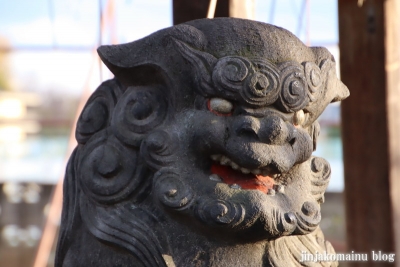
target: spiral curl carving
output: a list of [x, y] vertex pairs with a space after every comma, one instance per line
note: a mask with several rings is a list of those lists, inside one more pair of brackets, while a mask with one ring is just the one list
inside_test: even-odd
[[297, 225], [297, 219], [294, 213], [292, 212], [283, 212], [283, 210], [276, 208], [272, 208], [270, 211], [266, 220], [266, 223], [270, 233], [271, 237], [278, 237], [284, 235], [288, 235], [290, 234], [296, 229]]
[[315, 230], [318, 226], [321, 220], [321, 214], [319, 205], [315, 202], [305, 201], [302, 206], [301, 211], [296, 213], [297, 223], [297, 227], [295, 231], [296, 234], [306, 234], [310, 233]]
[[132, 86], [127, 89], [122, 98], [116, 106], [113, 114], [113, 118], [111, 122], [112, 127], [115, 134], [123, 143], [135, 146], [139, 146], [144, 135], [163, 123], [166, 117], [168, 105], [166, 98], [163, 94], [163, 86]]
[[311, 159], [310, 169], [311, 167], [311, 180], [312, 190], [311, 192], [314, 196], [317, 201], [317, 202], [322, 203], [324, 202], [324, 193], [329, 183], [331, 172], [330, 166], [328, 162], [324, 159], [319, 157], [315, 157]]
[[174, 161], [176, 156], [175, 152], [177, 148], [178, 141], [174, 138], [172, 138], [170, 134], [161, 130], [150, 133], [141, 143], [140, 152], [142, 157], [145, 161], [148, 166], [154, 170], [158, 170], [162, 167], [170, 165]]
[[212, 75], [212, 79], [218, 90], [225, 89], [221, 92], [227, 96], [240, 99], [248, 104], [259, 106], [274, 103], [278, 97], [280, 87], [278, 69], [268, 62], [255, 62], [251, 63], [248, 59], [241, 57], [224, 57], [219, 59], [214, 68]]
[[165, 206], [172, 209], [181, 211], [187, 209], [191, 205], [194, 195], [193, 191], [189, 184], [182, 180], [178, 174], [172, 169], [160, 169], [154, 176], [154, 186], [156, 195], [161, 203]]
[[[226, 56], [218, 59], [208, 53], [196, 50], [191, 48], [182, 42], [175, 40], [178, 48], [182, 53], [193, 65], [196, 70], [195, 77], [201, 93], [205, 96], [220, 94], [225, 97], [240, 101], [246, 104], [254, 106], [261, 106], [270, 105], [276, 103], [281, 110], [285, 112], [296, 112], [306, 107], [311, 102], [313, 102], [320, 97], [322, 84], [324, 79], [322, 76], [326, 73], [325, 61], [321, 62], [320, 69], [314, 62], [304, 62], [300, 64], [294, 61], [289, 61], [276, 65], [264, 60], [261, 58], [256, 58], [251, 60], [244, 57], [236, 56]], [[212, 69], [211, 78], [208, 69]]]
[[86, 143], [91, 136], [97, 132], [107, 127], [109, 124], [114, 107], [118, 97], [121, 93], [121, 88], [119, 84], [116, 80], [111, 80], [103, 83], [99, 87], [91, 96], [87, 102], [78, 120], [75, 135], [78, 143], [82, 144]]
[[309, 88], [312, 93], [315, 93], [321, 85], [322, 83], [321, 71], [320, 69], [315, 63], [311, 62], [305, 62], [304, 65], [305, 74]]
[[308, 89], [303, 67], [299, 64], [295, 62], [288, 62], [280, 66], [281, 71], [282, 83], [282, 87], [281, 92], [279, 96], [279, 105], [287, 112], [295, 112], [304, 108], [308, 103]]
[[245, 216], [245, 210], [242, 204], [235, 203], [230, 201], [221, 200], [221, 199], [217, 200], [207, 199], [198, 205], [196, 211], [198, 217], [204, 222], [210, 224], [225, 225], [229, 225], [230, 227], [234, 227], [240, 224], [244, 220]]
[[247, 79], [244, 88], [240, 92], [243, 99], [248, 103], [252, 105], [269, 105], [273, 103], [278, 99], [280, 86], [280, 81], [278, 71], [272, 64], [264, 63], [257, 64], [258, 70], [250, 75]]
[[249, 72], [249, 68], [251, 64], [247, 59], [240, 57], [223, 57], [217, 61], [212, 74], [212, 79], [215, 85], [216, 85], [234, 93], [238, 92], [238, 91], [242, 90], [243, 82], [247, 77]]
[[[78, 169], [78, 178], [85, 195], [100, 203], [111, 204], [116, 203], [128, 197], [132, 192], [137, 191], [142, 188], [143, 179], [145, 176], [145, 169], [142, 165], [138, 163], [137, 151], [126, 147], [116, 138], [108, 133], [109, 131], [104, 130], [93, 137], [85, 146], [80, 154]], [[139, 197], [140, 191], [134, 196]]]
[[318, 177], [319, 182], [314, 181], [316, 182], [312, 183], [315, 185], [323, 185], [329, 182], [329, 178], [331, 173], [330, 165], [329, 165], [328, 161], [320, 157], [313, 157], [311, 161], [311, 166], [310, 166], [314, 177]]
[[309, 91], [308, 90], [308, 95], [311, 102], [315, 101], [316, 97], [315, 94], [319, 91], [322, 84], [322, 80], [323, 80], [321, 71], [320, 69], [315, 63], [311, 62], [305, 62], [304, 64], [305, 76], [306, 78]]

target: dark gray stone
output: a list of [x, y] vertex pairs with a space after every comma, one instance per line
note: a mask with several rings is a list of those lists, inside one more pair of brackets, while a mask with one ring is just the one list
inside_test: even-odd
[[[300, 266], [301, 252], [335, 252], [318, 227], [321, 217], [320, 208], [330, 176], [330, 166], [324, 159], [312, 156], [319, 130], [317, 118], [329, 103], [342, 100], [349, 95], [347, 88], [337, 79], [333, 56], [324, 48], [306, 46], [291, 33], [281, 28], [259, 22], [230, 18], [196, 20], [162, 30], [135, 42], [113, 46], [103, 46], [98, 49], [101, 59], [115, 75], [115, 79], [102, 83], [88, 101], [77, 124], [76, 137], [79, 144], [70, 159], [65, 177], [63, 212], [55, 266], [73, 267], [80, 266], [175, 266], [179, 267], [202, 266]], [[336, 262], [325, 262], [322, 266], [337, 266]]]

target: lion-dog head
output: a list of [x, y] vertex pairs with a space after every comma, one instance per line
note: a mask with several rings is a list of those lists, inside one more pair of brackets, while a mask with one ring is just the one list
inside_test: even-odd
[[[116, 261], [136, 262], [133, 266], [211, 266], [209, 255], [202, 265], [194, 259], [185, 260], [186, 255], [202, 246], [213, 248], [214, 244], [222, 246], [274, 240], [283, 236], [308, 234], [316, 230], [321, 219], [320, 206], [329, 180], [330, 168], [325, 160], [311, 156], [320, 129], [316, 119], [329, 103], [348, 97], [348, 89], [337, 79], [334, 59], [326, 49], [306, 46], [293, 35], [284, 29], [259, 22], [228, 18], [212, 19], [197, 20], [162, 30], [140, 40], [126, 44], [100, 47], [98, 51], [102, 60], [115, 75], [115, 79], [103, 83], [90, 98], [78, 121], [76, 135], [79, 144], [70, 159], [65, 184], [65, 198], [57, 261], [58, 266], [74, 266], [75, 260], [90, 266], [107, 266]], [[88, 261], [88, 251], [77, 252], [74, 247], [88, 247], [98, 253]], [[122, 248], [129, 255], [120, 255], [109, 247]]]

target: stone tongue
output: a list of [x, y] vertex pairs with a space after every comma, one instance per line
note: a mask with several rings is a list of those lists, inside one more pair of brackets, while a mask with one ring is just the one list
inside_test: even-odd
[[239, 171], [236, 171], [231, 168], [227, 166], [223, 166], [218, 164], [212, 164], [211, 168], [211, 172], [220, 176], [224, 183], [231, 185], [236, 184], [240, 185], [244, 189], [254, 189], [259, 190], [267, 194], [268, 189], [272, 189], [274, 184], [274, 180], [269, 176], [255, 175], [251, 173], [249, 174], [244, 174]]

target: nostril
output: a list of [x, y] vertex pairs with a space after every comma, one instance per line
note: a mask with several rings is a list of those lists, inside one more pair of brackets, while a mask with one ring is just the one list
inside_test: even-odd
[[250, 128], [251, 129], [247, 128], [244, 127], [244, 128], [239, 129], [237, 133], [239, 135], [237, 136], [244, 137], [249, 137], [253, 139], [258, 139], [258, 136], [254, 130]]
[[289, 143], [292, 147], [295, 143], [296, 142], [296, 138], [294, 136], [289, 142]]
[[235, 121], [236, 134], [239, 136], [246, 137], [250, 137], [257, 140], [260, 127], [260, 123], [258, 119], [248, 116], [244, 116], [242, 117], [238, 117], [236, 123]]

